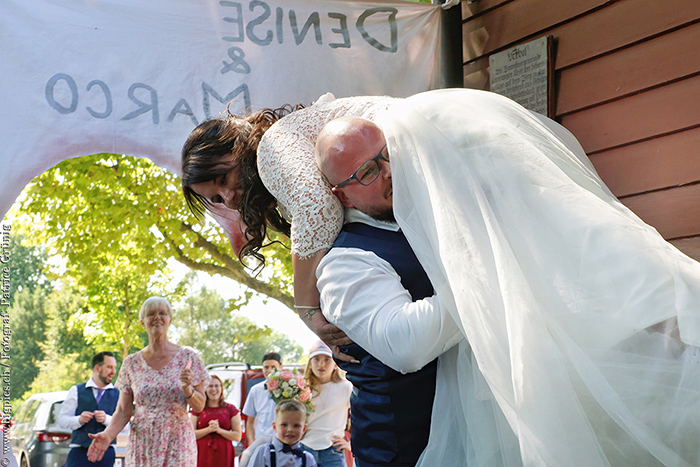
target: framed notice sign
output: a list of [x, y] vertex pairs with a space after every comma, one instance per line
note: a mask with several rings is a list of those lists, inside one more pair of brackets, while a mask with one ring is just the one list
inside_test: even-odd
[[553, 80], [553, 65], [552, 36], [546, 36], [489, 56], [490, 64], [490, 90], [503, 95], [512, 99], [530, 110], [552, 117], [554, 113]]

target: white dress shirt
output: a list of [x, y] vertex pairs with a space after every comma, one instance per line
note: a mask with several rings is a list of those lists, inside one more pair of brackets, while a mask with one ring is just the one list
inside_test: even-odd
[[[66, 397], [61, 407], [61, 410], [57, 420], [57, 424], [62, 427], [74, 431], [80, 428], [82, 425], [79, 420], [81, 414], [75, 415], [78, 404], [77, 384], [70, 388]], [[96, 399], [99, 389], [91, 376], [85, 386], [91, 388]], [[112, 416], [111, 414], [106, 414], [104, 424], [106, 427], [111, 422]], [[114, 384], [110, 383], [104, 387], [105, 390], [114, 388]], [[76, 447], [79, 445], [71, 444], [70, 447]]]
[[[390, 264], [372, 252], [356, 248], [332, 248], [320, 262], [316, 273], [322, 311], [327, 320], [342, 329], [350, 338], [384, 364], [399, 372], [406, 373], [417, 371], [464, 338], [449, 313], [441, 309], [439, 298], [434, 296], [414, 302], [409, 293], [403, 286], [399, 276]], [[345, 215], [346, 222], [361, 222], [377, 228], [398, 231], [398, 224], [378, 221], [354, 209], [347, 209]]]

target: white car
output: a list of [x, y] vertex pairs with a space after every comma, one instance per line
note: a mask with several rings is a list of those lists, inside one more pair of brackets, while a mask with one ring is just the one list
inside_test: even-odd
[[41, 393], [35, 394], [25, 401], [12, 418], [9, 434], [10, 443], [15, 457], [20, 467], [63, 467], [70, 450], [71, 431], [59, 427], [56, 422], [62, 403], [67, 395], [67, 391], [57, 391], [59, 392]]

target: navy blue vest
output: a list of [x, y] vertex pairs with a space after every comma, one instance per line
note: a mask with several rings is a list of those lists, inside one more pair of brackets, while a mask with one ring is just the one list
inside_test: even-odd
[[[347, 372], [347, 378], [353, 383], [354, 389], [351, 398], [352, 449], [359, 465], [415, 464], [428, 442], [432, 408], [435, 392], [437, 359], [416, 372], [404, 375], [389, 368], [356, 344], [340, 348], [358, 360], [361, 364], [355, 364], [337, 361], [338, 365]], [[353, 247], [373, 252], [392, 265], [414, 300], [418, 300], [435, 294], [432, 285], [402, 233], [376, 228], [360, 223], [345, 224], [333, 247]]]
[[[99, 404], [97, 403], [91, 387], [86, 387], [86, 383], [82, 383], [77, 385], [78, 404], [74, 415], [79, 415], [85, 411], [93, 412], [96, 410], [101, 410], [110, 415], [112, 415], [116, 409], [119, 396], [119, 391], [115, 388], [109, 389], [104, 392]], [[85, 447], [89, 447], [92, 441], [87, 434], [94, 434], [105, 430], [105, 425], [96, 421], [93, 417], [90, 421], [72, 432], [71, 444], [75, 444]]]

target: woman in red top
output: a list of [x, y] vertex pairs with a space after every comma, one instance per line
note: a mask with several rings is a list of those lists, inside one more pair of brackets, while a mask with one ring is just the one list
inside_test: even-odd
[[218, 376], [213, 374], [205, 392], [206, 396], [205, 408], [200, 412], [190, 411], [190, 418], [195, 430], [198, 451], [197, 466], [202, 467], [212, 466], [233, 467], [233, 463], [235, 454], [232, 442], [241, 440], [241, 419], [239, 410], [233, 405], [225, 402], [223, 392], [223, 383]]

